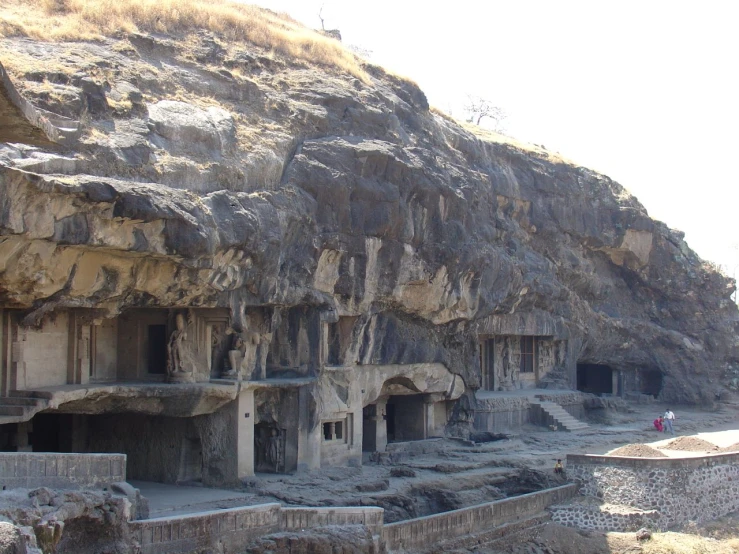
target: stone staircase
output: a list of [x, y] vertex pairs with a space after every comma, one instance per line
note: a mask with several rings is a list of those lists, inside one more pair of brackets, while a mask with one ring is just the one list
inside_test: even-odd
[[34, 396], [34, 391], [11, 391], [7, 397], [0, 397], [0, 424], [17, 423], [29, 421], [34, 415], [48, 406], [48, 399]]
[[556, 430], [562, 430], [571, 432], [585, 429], [589, 427], [587, 424], [575, 418], [559, 405], [553, 402], [538, 399], [534, 400], [530, 400], [530, 405], [538, 407], [541, 411], [547, 426], [556, 427]]

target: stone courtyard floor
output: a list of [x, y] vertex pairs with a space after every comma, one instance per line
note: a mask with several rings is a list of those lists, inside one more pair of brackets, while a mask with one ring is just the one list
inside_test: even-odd
[[128, 482], [140, 490], [142, 495], [149, 499], [150, 518], [165, 517], [195, 512], [228, 508], [264, 502], [255, 499], [254, 495], [247, 494], [239, 491], [192, 486], [180, 486], [133, 480]]
[[[260, 474], [247, 480], [243, 490], [226, 490], [192, 486], [172, 486], [136, 481], [132, 482], [150, 501], [151, 517], [166, 516], [245, 505], [278, 502], [289, 505], [324, 506], [378, 505], [386, 509], [386, 523], [473, 505], [561, 483], [551, 470], [557, 458], [565, 459], [568, 453], [604, 454], [620, 446], [637, 443], [661, 446], [673, 438], [655, 431], [651, 422], [667, 408], [658, 402], [644, 404], [628, 403], [625, 410], [590, 412], [597, 418], [586, 420], [590, 427], [578, 432], [553, 432], [544, 427], [528, 425], [503, 440], [479, 444], [447, 439], [438, 439], [393, 445], [396, 451], [382, 456], [379, 462], [366, 462], [362, 468], [336, 467], [293, 475]], [[694, 435], [722, 447], [739, 442], [739, 405], [719, 404], [714, 410], [704, 410], [693, 407], [671, 406], [677, 417], [675, 428], [676, 436]]]

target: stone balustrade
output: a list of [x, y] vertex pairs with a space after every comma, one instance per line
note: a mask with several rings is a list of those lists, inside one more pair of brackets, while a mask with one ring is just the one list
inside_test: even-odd
[[111, 483], [126, 481], [126, 454], [36, 453], [11, 452], [9, 453], [0, 453], [0, 485], [7, 489], [45, 487], [61, 489], [100, 488]]

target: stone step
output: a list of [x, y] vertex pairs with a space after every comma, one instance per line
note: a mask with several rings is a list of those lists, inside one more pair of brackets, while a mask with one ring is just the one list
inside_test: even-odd
[[0, 416], [23, 416], [26, 410], [23, 406], [15, 406], [1, 405], [0, 403]]
[[53, 392], [47, 391], [21, 390], [13, 390], [8, 393], [8, 397], [21, 398], [46, 399], [47, 401], [53, 397]]
[[553, 402], [538, 400], [530, 401], [531, 404], [539, 406], [548, 416], [552, 418], [558, 429], [570, 432], [585, 429], [589, 427], [586, 423], [582, 422], [573, 416], [559, 405]]
[[24, 397], [2, 397], [0, 400], [0, 405], [13, 406], [24, 406], [35, 407], [41, 401], [40, 399]]

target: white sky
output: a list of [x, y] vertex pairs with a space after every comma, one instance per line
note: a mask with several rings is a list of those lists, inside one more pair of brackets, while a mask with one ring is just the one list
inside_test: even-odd
[[322, 6], [326, 29], [339, 28], [345, 43], [372, 50], [371, 61], [417, 81], [433, 105], [463, 119], [462, 105], [468, 93], [487, 98], [507, 111], [506, 132], [519, 139], [539, 144], [581, 164], [605, 173], [635, 194], [653, 217], [686, 232], [686, 240], [703, 258], [723, 265], [730, 276], [739, 273], [739, 234], [734, 234], [735, 213], [739, 207], [739, 179], [733, 165], [739, 151], [739, 4], [730, 0], [674, 1], [652, 0], [506, 0], [437, 2], [322, 0], [245, 0], [289, 14], [310, 27], [321, 28], [318, 13]]

